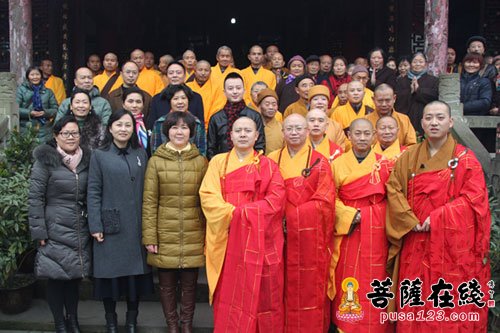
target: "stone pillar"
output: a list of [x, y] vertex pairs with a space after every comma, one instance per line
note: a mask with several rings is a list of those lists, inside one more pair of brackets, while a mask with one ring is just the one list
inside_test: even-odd
[[429, 70], [433, 75], [437, 76], [442, 73], [446, 73], [448, 38], [448, 0], [425, 0], [425, 21], [424, 25], [425, 43], [425, 48], [429, 66]]
[[9, 14], [10, 36], [10, 71], [15, 74], [17, 83], [20, 84], [24, 78], [26, 70], [32, 63], [32, 30], [31, 7], [31, 0], [9, 0]]
[[0, 72], [0, 142], [4, 141], [5, 136], [7, 132], [11, 130], [15, 127], [19, 128], [19, 117], [18, 106], [15, 99], [17, 86], [16, 80], [16, 76], [14, 73], [4, 72]]

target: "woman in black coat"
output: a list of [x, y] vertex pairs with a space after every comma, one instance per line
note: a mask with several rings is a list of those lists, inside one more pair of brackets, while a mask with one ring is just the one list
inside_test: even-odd
[[384, 51], [380, 48], [373, 48], [368, 55], [370, 65], [369, 70], [370, 78], [366, 86], [373, 91], [379, 85], [384, 83], [390, 85], [393, 89], [396, 83], [396, 71], [386, 66], [386, 59]]
[[395, 107], [395, 111], [408, 115], [415, 130], [422, 135], [423, 131], [421, 125], [421, 121], [425, 105], [432, 101], [437, 100], [439, 95], [438, 88], [439, 84], [439, 80], [435, 77], [427, 73], [427, 61], [424, 53], [416, 53], [411, 60], [410, 70], [405, 77], [398, 77], [396, 83], [395, 92], [397, 97]]
[[[77, 120], [72, 116], [64, 116], [53, 127], [54, 139], [48, 143], [37, 147], [33, 153], [35, 160], [30, 178], [29, 205], [29, 222], [32, 239], [38, 243], [39, 247], [35, 262], [35, 275], [39, 278], [48, 278], [47, 287], [47, 298], [54, 320], [56, 332], [79, 331], [77, 316], [77, 307], [79, 296], [79, 284], [82, 278], [89, 276], [91, 268], [90, 238], [86, 215], [86, 203], [88, 168], [90, 157], [90, 151], [85, 148], [80, 147], [80, 134]], [[66, 317], [63, 313], [66, 308]]]
[[481, 55], [473, 53], [468, 53], [464, 58], [462, 62], [463, 66], [463, 71], [460, 80], [460, 102], [463, 103], [463, 109], [464, 115], [488, 115], [492, 99], [492, 87], [489, 79], [480, 76], [479, 72], [483, 65], [483, 58]]
[[117, 332], [116, 302], [125, 297], [127, 301], [126, 328], [128, 332], [136, 332], [138, 309], [140, 296], [154, 293], [151, 270], [146, 261], [146, 250], [142, 244], [142, 200], [144, 184], [144, 178], [147, 162], [147, 154], [138, 142], [135, 119], [131, 112], [121, 109], [110, 115], [105, 141], [102, 148], [93, 151], [90, 164], [88, 188], [88, 214], [90, 233], [94, 237], [93, 256], [94, 296], [104, 303], [107, 332]]

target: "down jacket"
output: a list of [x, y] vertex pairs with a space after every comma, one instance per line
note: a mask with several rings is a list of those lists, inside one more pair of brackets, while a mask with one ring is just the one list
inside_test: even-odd
[[177, 152], [162, 144], [149, 161], [146, 173], [143, 200], [143, 245], [158, 245], [158, 254], [148, 253], [148, 264], [162, 268], [191, 268], [204, 266], [205, 261], [204, 252], [205, 230], [205, 222], [202, 213], [198, 191], [207, 168], [207, 161], [193, 144], [188, 151]]
[[481, 77], [478, 72], [472, 74], [465, 72], [463, 72], [460, 79], [460, 100], [463, 105], [463, 109], [464, 115], [488, 115], [492, 99], [492, 87], [490, 82], [487, 78]]
[[90, 152], [83, 148], [82, 160], [74, 173], [65, 166], [60, 155], [52, 144], [43, 144], [35, 149], [33, 153], [35, 160], [30, 179], [30, 187], [28, 199], [29, 205], [29, 222], [32, 239], [37, 241], [46, 239], [46, 246], [39, 246], [35, 261], [35, 275], [39, 278], [45, 278], [65, 280], [87, 277], [91, 272], [91, 257], [90, 236], [86, 216], [86, 210], [85, 206], [87, 189], [88, 170], [90, 158]]

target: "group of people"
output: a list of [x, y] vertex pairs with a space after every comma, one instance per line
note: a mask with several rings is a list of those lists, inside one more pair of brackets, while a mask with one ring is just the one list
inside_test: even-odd
[[[449, 105], [438, 100], [437, 79], [426, 72], [426, 57], [420, 53], [413, 55], [407, 75], [401, 76], [385, 65], [384, 51], [377, 48], [351, 68], [343, 57], [292, 57], [285, 69], [283, 57], [274, 45], [265, 50], [256, 44], [248, 52], [249, 66], [241, 71], [232, 66], [232, 50], [225, 45], [218, 49], [214, 68], [188, 49], [180, 62], [164, 55], [156, 71], [151, 55], [135, 49], [118, 72], [118, 60], [112, 52], [104, 55], [104, 72], [100, 73], [95, 56], [75, 73], [74, 87], [69, 98], [59, 93], [46, 60], [37, 68], [28, 69], [22, 95], [18, 93], [22, 126], [37, 126], [41, 143], [35, 150], [29, 197], [29, 219], [32, 237], [39, 244], [35, 267], [36, 276], [48, 279], [47, 296], [57, 332], [79, 332], [77, 310], [80, 279], [92, 276], [95, 297], [103, 302], [107, 332], [117, 332], [116, 301], [127, 299], [126, 331], [136, 332], [140, 297], [154, 293], [152, 266], [158, 270], [161, 303], [169, 332], [192, 332], [199, 267], [206, 266], [210, 302], [213, 306], [215, 332], [327, 332], [332, 321], [340, 332], [424, 332], [435, 330], [485, 332], [488, 308], [475, 306], [487, 299], [486, 283], [489, 279], [489, 209], [483, 171], [473, 152], [458, 144], [448, 132], [453, 125]], [[427, 297], [441, 278], [455, 287], [447, 293], [461, 302], [460, 310], [479, 313], [477, 322], [382, 321], [380, 316], [390, 310], [409, 315], [432, 308]], [[408, 280], [421, 288], [422, 303], [405, 307], [407, 295], [399, 292]], [[477, 280], [484, 293], [459, 295], [458, 285]], [[464, 73], [475, 64], [483, 56], [470, 52], [464, 59]], [[181, 307], [177, 311], [178, 287]]]

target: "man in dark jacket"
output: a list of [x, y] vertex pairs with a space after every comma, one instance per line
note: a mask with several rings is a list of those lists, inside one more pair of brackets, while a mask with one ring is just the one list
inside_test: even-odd
[[265, 134], [262, 119], [259, 113], [247, 107], [243, 99], [244, 95], [244, 83], [242, 77], [236, 73], [229, 73], [224, 80], [224, 91], [227, 101], [223, 109], [214, 114], [210, 119], [208, 127], [207, 142], [207, 157], [210, 159], [217, 154], [230, 151], [233, 147], [232, 141], [229, 136], [230, 130], [236, 119], [243, 116], [250, 118], [255, 121], [259, 135], [254, 147], [256, 151], [265, 150]]
[[[166, 95], [166, 89], [168, 86], [158, 94], [154, 96], [151, 102], [151, 107], [146, 126], [149, 128], [153, 127], [156, 120], [170, 112], [171, 107], [169, 102], [167, 102]], [[169, 64], [167, 68], [167, 77], [170, 84], [176, 85], [183, 84], [185, 81], [186, 72], [184, 67], [181, 63], [174, 61]], [[204, 110], [201, 95], [193, 91], [192, 90], [193, 97], [189, 104], [188, 110], [201, 121], [203, 127], [205, 126], [204, 121]]]

